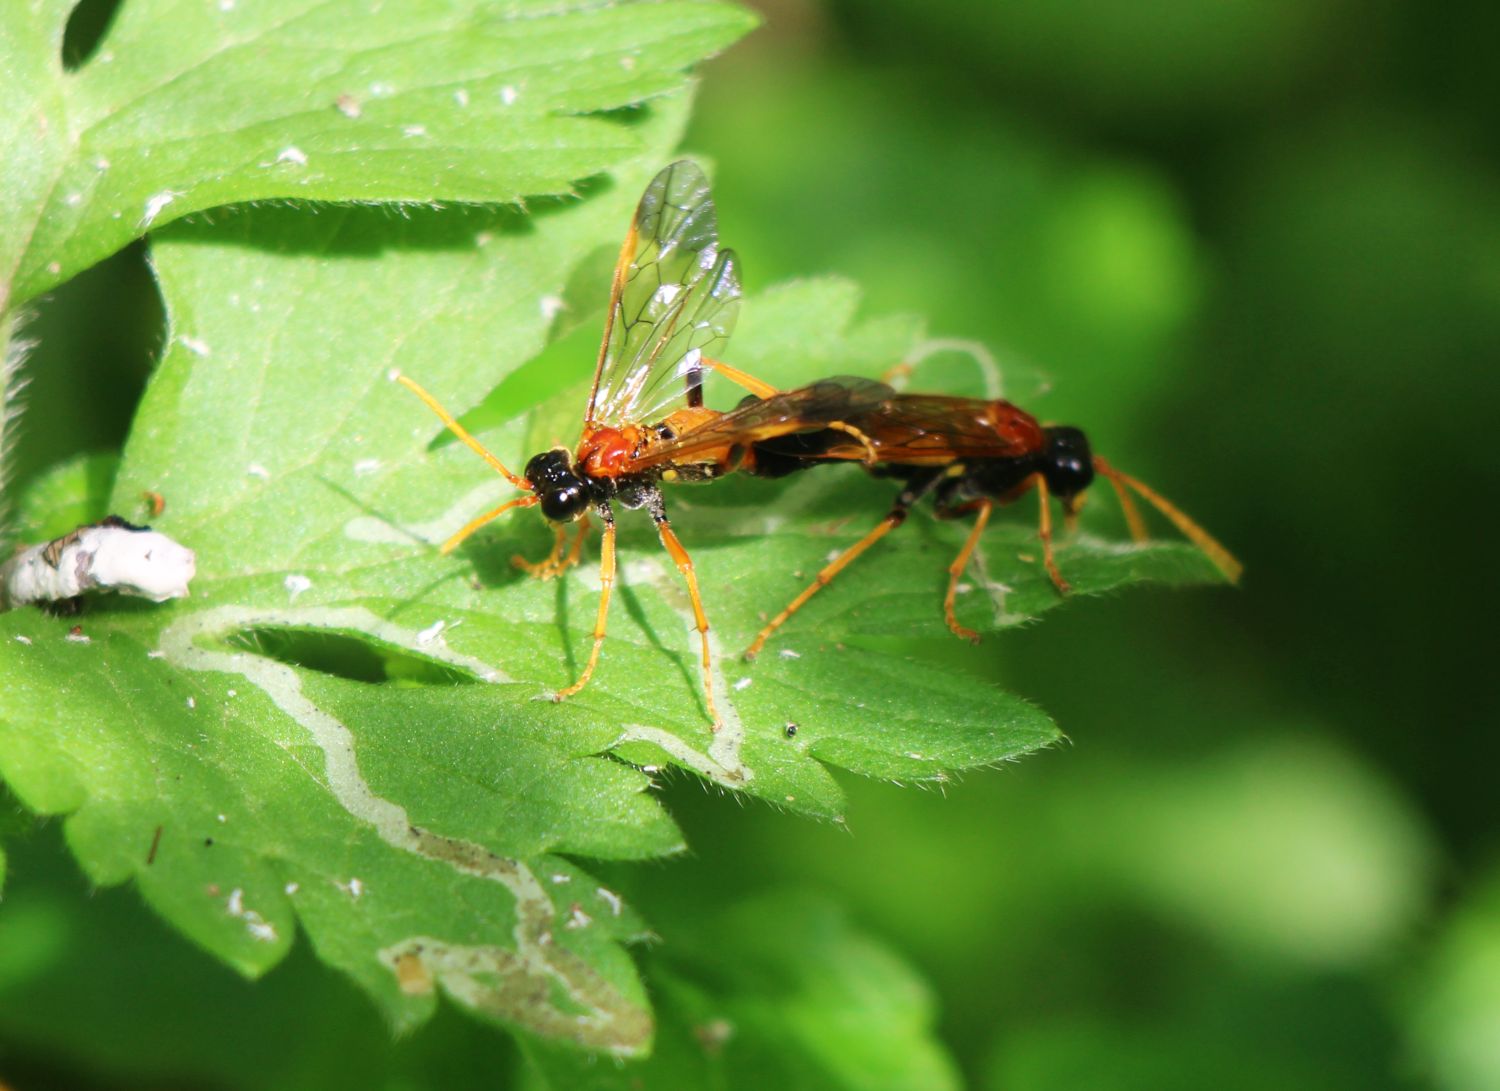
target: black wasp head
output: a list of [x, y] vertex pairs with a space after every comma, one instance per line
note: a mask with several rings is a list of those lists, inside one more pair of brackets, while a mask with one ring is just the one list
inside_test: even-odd
[[562, 523], [575, 520], [585, 512], [589, 503], [589, 491], [587, 483], [572, 468], [568, 451], [561, 447], [534, 456], [525, 467], [524, 476], [540, 499], [541, 512], [549, 521]]
[[1084, 433], [1078, 428], [1063, 426], [1046, 427], [1047, 446], [1043, 455], [1043, 472], [1049, 489], [1065, 501], [1071, 500], [1081, 494], [1092, 483], [1095, 471], [1089, 443]]

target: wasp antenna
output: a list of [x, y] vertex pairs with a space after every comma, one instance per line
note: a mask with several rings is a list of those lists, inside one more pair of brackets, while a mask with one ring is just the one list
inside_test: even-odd
[[1094, 460], [1095, 469], [1107, 478], [1118, 499], [1132, 537], [1137, 543], [1149, 540], [1149, 534], [1135, 502], [1122, 481], [1122, 475], [1101, 457], [1095, 455]]
[[444, 542], [440, 548], [440, 553], [445, 554], [451, 553], [461, 543], [479, 529], [506, 511], [518, 507], [531, 507], [540, 501], [537, 494], [531, 493], [507, 502], [492, 510], [472, 520]]
[[1221, 543], [1164, 497], [1142, 482], [1111, 467], [1096, 456], [1095, 465], [1115, 484], [1123, 497], [1127, 495], [1121, 489], [1121, 485], [1128, 486], [1169, 519], [1179, 531], [1207, 555], [1231, 583], [1238, 583], [1244, 567]]
[[531, 486], [525, 479], [514, 474], [494, 455], [474, 438], [432, 395], [412, 379], [398, 372], [393, 372], [391, 378], [406, 387], [426, 404], [455, 436], [482, 457], [493, 468], [517, 488], [529, 490]]

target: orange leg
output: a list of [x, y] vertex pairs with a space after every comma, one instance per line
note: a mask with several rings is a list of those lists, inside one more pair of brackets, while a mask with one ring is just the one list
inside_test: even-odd
[[615, 575], [615, 525], [612, 517], [606, 514], [600, 554], [600, 571], [601, 595], [593, 635], [593, 644], [586, 666], [577, 681], [554, 694], [554, 700], [560, 701], [581, 691], [588, 682], [598, 662], [606, 632], [607, 617]]
[[755, 660], [768, 638], [817, 592], [828, 584], [841, 571], [881, 538], [903, 522], [907, 511], [906, 505], [898, 505], [863, 538], [842, 552], [820, 570], [813, 582], [763, 628], [743, 655], [746, 660]]
[[472, 520], [444, 542], [440, 547], [440, 553], [445, 554], [451, 553], [461, 543], [479, 529], [506, 511], [518, 507], [529, 507], [538, 503], [540, 498], [533, 493], [507, 502], [492, 510]]
[[958, 582], [989, 519], [993, 506], [992, 501], [983, 501], [978, 506], [979, 513], [972, 529], [959, 553], [949, 568], [949, 581], [944, 601], [945, 620], [953, 634], [972, 643], [978, 643], [980, 638], [978, 633], [959, 624], [956, 617], [955, 604]]
[[715, 706], [711, 668], [711, 655], [708, 634], [710, 626], [703, 607], [693, 564], [689, 555], [676, 536], [665, 517], [657, 517], [657, 526], [662, 543], [683, 576], [687, 585], [695, 618], [695, 626], [701, 640], [702, 674], [706, 705], [715, 732], [723, 724]]
[[1030, 480], [1037, 490], [1040, 504], [1040, 518], [1039, 535], [1042, 543], [1044, 563], [1047, 571], [1059, 593], [1064, 595], [1070, 593], [1071, 587], [1062, 576], [1054, 558], [1053, 547], [1052, 520], [1050, 506], [1050, 492], [1044, 476], [1040, 474], [1034, 474]]
[[712, 370], [760, 398], [767, 398], [779, 392], [776, 388], [740, 370], [720, 361], [704, 357], [700, 360], [704, 367]]
[[544, 580], [554, 578], [579, 562], [583, 543], [590, 526], [588, 518], [584, 516], [580, 521], [578, 531], [572, 545], [564, 556], [564, 545], [567, 533], [565, 524], [554, 526], [555, 538], [554, 545], [548, 556], [539, 562], [529, 562], [522, 556], [516, 555], [511, 558], [512, 564], [536, 578]]

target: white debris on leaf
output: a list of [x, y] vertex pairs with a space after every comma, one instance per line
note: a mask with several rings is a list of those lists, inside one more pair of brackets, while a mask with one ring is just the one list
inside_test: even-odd
[[544, 320], [551, 322], [565, 307], [565, 303], [561, 296], [553, 294], [548, 294], [541, 297], [539, 303], [540, 312]]
[[284, 588], [288, 593], [290, 600], [294, 601], [298, 596], [312, 587], [312, 581], [305, 576], [298, 574], [289, 574], [284, 578], [283, 583]]
[[790, 649], [783, 649], [778, 652], [780, 658], [785, 659], [792, 660], [801, 658], [801, 654]]
[[279, 152], [276, 163], [290, 163], [296, 165], [306, 165], [308, 161], [306, 153], [296, 146], [288, 146]]
[[208, 357], [212, 355], [210, 346], [203, 340], [179, 334], [176, 339], [182, 346], [199, 357]]
[[151, 196], [145, 201], [142, 220], [140, 224], [142, 228], [149, 227], [165, 207], [181, 196], [177, 192], [166, 190]]
[[621, 915], [623, 902], [620, 896], [614, 892], [604, 887], [598, 887], [596, 893], [608, 906], [613, 916], [617, 917]]
[[736, 691], [741, 691], [749, 687], [752, 683], [753, 679], [747, 675], [733, 683], [733, 689]]
[[519, 93], [515, 87], [510, 85], [505, 85], [500, 89], [499, 94], [502, 103], [507, 106], [514, 104], [517, 100]]
[[50, 542], [24, 549], [0, 566], [0, 609], [27, 604], [64, 601], [93, 590], [111, 590], [160, 602], [187, 596], [197, 561], [194, 552], [163, 534], [110, 515], [98, 524], [86, 525]]
[[268, 469], [259, 463], [250, 463], [246, 469], [246, 474], [263, 480], [269, 479], [271, 475]]
[[354, 464], [353, 471], [356, 476], [367, 476], [376, 473], [381, 469], [382, 463], [379, 459], [373, 458], [359, 460]]

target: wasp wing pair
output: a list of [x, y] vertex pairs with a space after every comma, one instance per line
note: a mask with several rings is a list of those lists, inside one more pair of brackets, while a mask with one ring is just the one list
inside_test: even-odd
[[[1070, 510], [1096, 468], [1108, 475], [1124, 500], [1134, 533], [1144, 534], [1125, 487], [1134, 488], [1163, 511], [1229, 572], [1233, 561], [1224, 549], [1149, 489], [1091, 457], [1077, 429], [1047, 429], [1009, 402], [897, 393], [884, 383], [857, 378], [826, 379], [781, 392], [714, 358], [732, 331], [741, 296], [734, 254], [719, 247], [715, 212], [707, 181], [695, 164], [680, 160], [656, 175], [641, 198], [614, 272], [603, 337], [577, 448], [541, 452], [517, 476], [467, 432], [435, 398], [406, 376], [396, 377], [423, 400], [455, 434], [524, 494], [469, 522], [441, 546], [445, 553], [507, 509], [539, 505], [556, 530], [554, 548], [541, 564], [519, 563], [540, 577], [555, 575], [578, 560], [591, 511], [603, 524], [600, 570], [601, 591], [589, 660], [576, 681], [556, 694], [559, 700], [584, 688], [600, 660], [615, 573], [615, 506], [649, 509], [663, 544], [687, 583], [701, 645], [706, 707], [716, 729], [720, 722], [714, 699], [707, 622], [692, 562], [667, 520], [660, 482], [706, 482], [736, 470], [774, 477], [823, 464], [857, 460], [876, 473], [906, 481], [891, 511], [874, 530], [831, 562], [808, 588], [762, 630], [747, 654], [753, 657], [773, 631], [845, 566], [901, 521], [912, 504], [931, 493], [940, 517], [979, 512], [973, 529], [951, 570], [944, 612], [954, 632], [973, 638], [953, 617], [955, 586], [995, 503], [1004, 503], [1035, 487], [1042, 496], [1041, 533], [1048, 570], [1061, 591], [1067, 589], [1052, 557], [1048, 491], [1058, 493]], [[751, 395], [734, 411], [721, 413], [703, 406], [702, 382], [709, 369], [744, 387]], [[581, 523], [571, 548], [566, 545], [566, 523]]]

